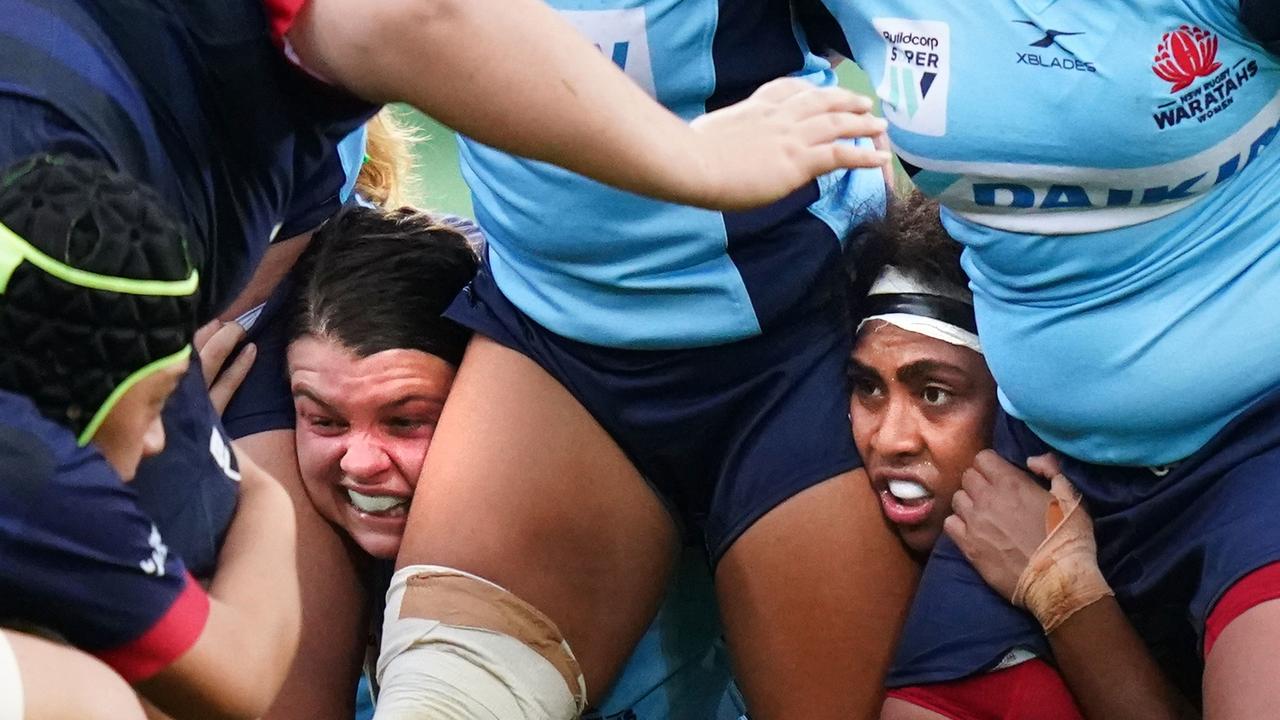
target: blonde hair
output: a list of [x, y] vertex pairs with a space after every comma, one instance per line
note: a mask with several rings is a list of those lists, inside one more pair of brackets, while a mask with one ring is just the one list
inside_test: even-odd
[[417, 180], [413, 173], [414, 160], [411, 148], [416, 143], [425, 139], [417, 129], [398, 119], [392, 107], [387, 106], [366, 122], [367, 138], [365, 158], [356, 182], [356, 192], [366, 199], [383, 207], [398, 207], [407, 203], [407, 198], [413, 194]]

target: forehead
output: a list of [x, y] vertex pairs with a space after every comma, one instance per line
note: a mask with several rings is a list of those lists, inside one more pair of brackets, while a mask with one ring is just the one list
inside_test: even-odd
[[361, 357], [337, 343], [307, 335], [290, 343], [287, 354], [291, 385], [295, 392], [302, 387], [330, 402], [354, 405], [369, 402], [381, 403], [409, 395], [418, 395], [443, 400], [449, 389], [456, 369], [438, 356], [412, 349], [392, 349]]
[[953, 367], [965, 373], [982, 373], [985, 369], [985, 362], [982, 356], [973, 350], [907, 330], [882, 320], [873, 320], [866, 323], [857, 334], [852, 358], [860, 364], [875, 369], [884, 374], [891, 374], [903, 367], [922, 362], [929, 362]]

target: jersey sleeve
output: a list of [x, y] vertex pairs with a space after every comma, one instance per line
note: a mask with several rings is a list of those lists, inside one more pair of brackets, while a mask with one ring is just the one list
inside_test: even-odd
[[1240, 0], [1240, 16], [1243, 23], [1252, 35], [1273, 53], [1280, 54], [1280, 5], [1274, 0]]
[[272, 39], [291, 63], [317, 81], [325, 85], [336, 87], [335, 83], [314, 68], [304, 63], [294, 50], [290, 40], [290, 35], [308, 0], [263, 0], [267, 14]]
[[264, 4], [267, 11], [272, 36], [277, 44], [284, 45], [286, 37], [301, 11], [306, 4], [307, 0], [264, 0]]
[[295, 411], [287, 374], [286, 356], [289, 339], [289, 325], [291, 321], [291, 306], [295, 298], [295, 271], [286, 276], [273, 292], [265, 304], [236, 320], [246, 329], [245, 343], [252, 342], [257, 348], [256, 358], [248, 374], [229, 402], [223, 414], [223, 424], [232, 438], [237, 439], [268, 431], [295, 428]]
[[191, 647], [204, 629], [209, 610], [208, 598], [139, 507], [134, 494], [93, 447], [79, 448], [68, 433], [51, 447], [49, 432], [36, 433], [10, 425], [0, 425], [0, 617], [49, 629], [75, 646], [99, 657], [130, 683], [146, 679], [175, 661]]

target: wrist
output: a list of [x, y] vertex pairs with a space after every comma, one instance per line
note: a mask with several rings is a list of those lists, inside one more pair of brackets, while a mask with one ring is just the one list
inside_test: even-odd
[[1069, 556], [1055, 559], [1049, 565], [1041, 565], [1032, 573], [1030, 565], [1020, 578], [1013, 595], [1014, 604], [1026, 609], [1037, 619], [1047, 636], [1078, 612], [1107, 596], [1114, 594], [1093, 559]]
[[1051, 633], [1073, 615], [1104, 597], [1114, 595], [1099, 567], [1091, 520], [1082, 507], [1080, 497], [1062, 475], [1054, 479], [1051, 491], [1053, 497], [1046, 511], [1047, 536], [1033, 554], [1018, 580], [1011, 598], [1012, 603], [1029, 611], [1040, 623], [1046, 634]]

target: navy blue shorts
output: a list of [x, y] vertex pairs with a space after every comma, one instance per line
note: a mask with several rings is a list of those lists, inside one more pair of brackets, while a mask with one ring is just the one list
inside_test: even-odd
[[704, 542], [714, 564], [748, 526], [786, 499], [829, 478], [862, 466], [851, 436], [845, 374], [851, 341], [840, 270], [834, 266], [795, 312], [759, 336], [719, 346], [663, 351], [608, 348], [581, 343], [552, 333], [522, 313], [499, 291], [486, 264], [444, 315], [531, 358], [569, 390], [613, 438], [670, 509], [691, 540]]
[[[1280, 391], [1274, 391], [1235, 419], [1197, 453], [1172, 468], [1096, 466], [1063, 456], [1062, 470], [1082, 493], [1094, 522], [1101, 569], [1136, 628], [1170, 678], [1192, 697], [1198, 696], [1205, 622], [1219, 599], [1236, 582], [1256, 569], [1280, 559], [1280, 444]], [[1013, 648], [1023, 648], [1051, 661], [1049, 646], [1036, 620], [992, 592], [952, 541], [943, 536], [926, 566], [888, 681], [890, 688], [949, 681], [991, 669]], [[1000, 412], [993, 449], [1014, 464], [1053, 450], [1019, 421]]]
[[189, 370], [165, 405], [162, 414], [166, 435], [166, 446], [162, 453], [141, 463], [132, 484], [142, 508], [156, 524], [170, 549], [179, 554], [192, 574], [201, 580], [212, 577], [221, 545], [236, 508], [239, 486], [239, 471], [220, 420], [208, 396], [197, 354], [193, 353]]

